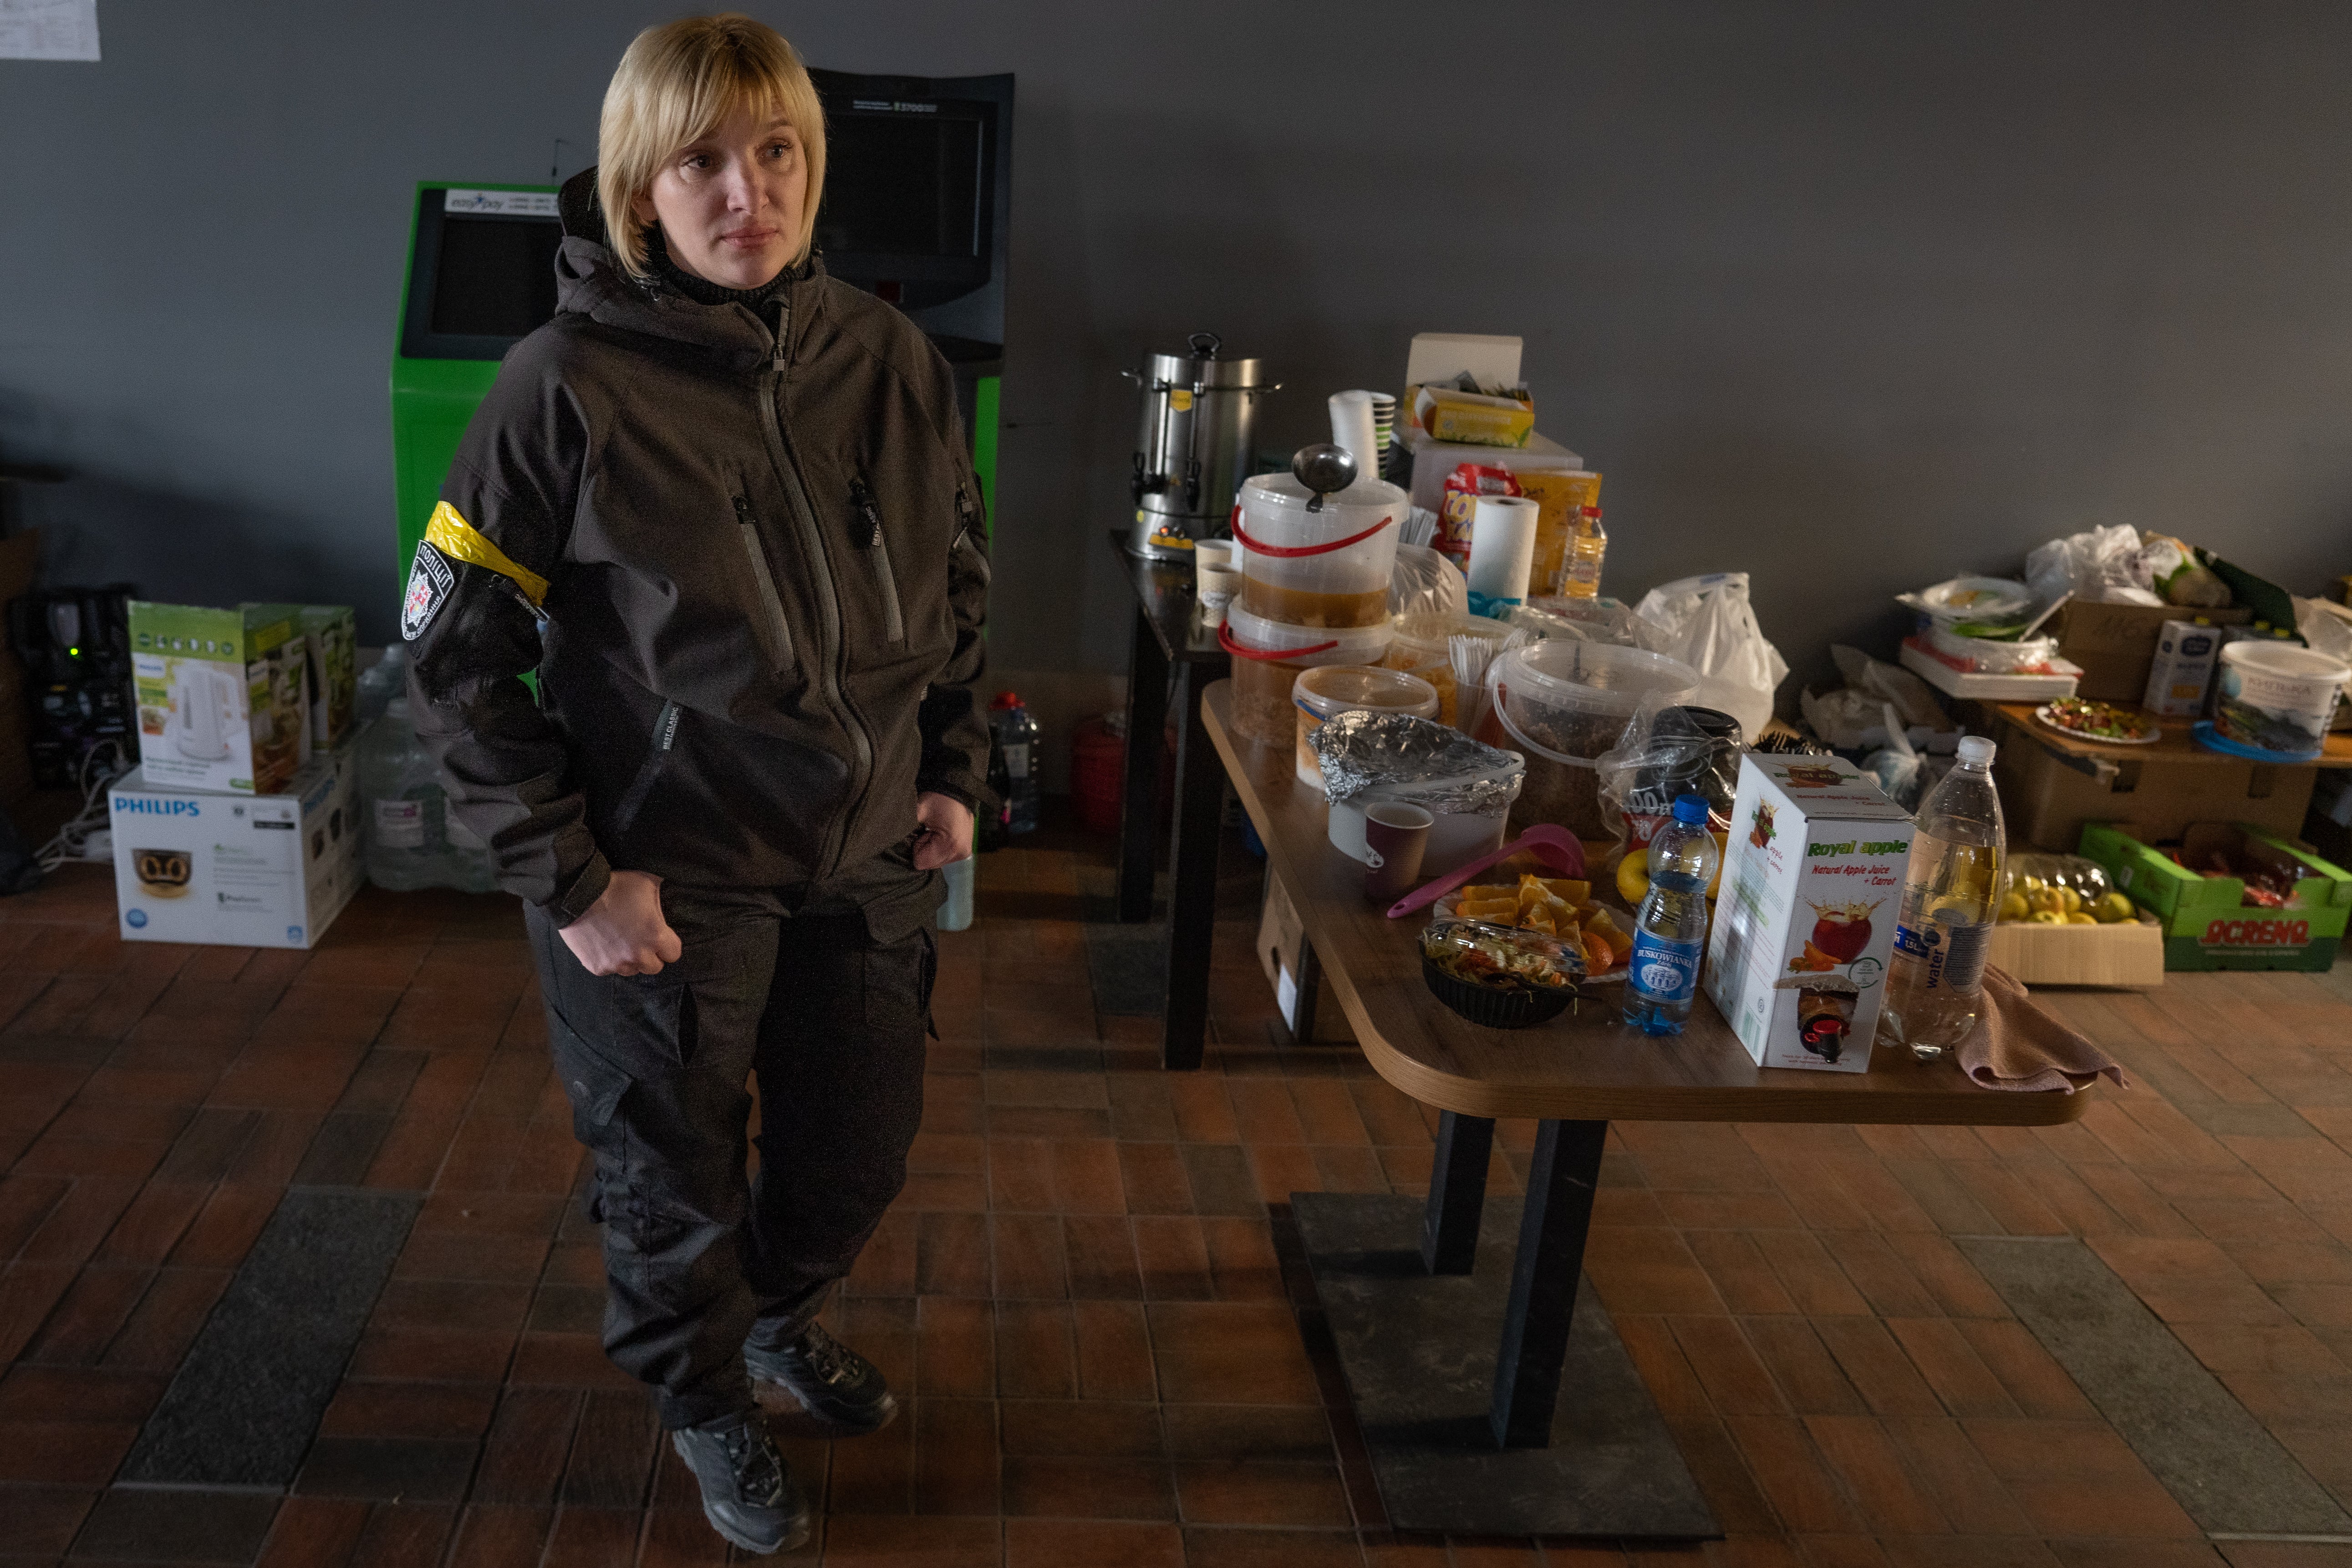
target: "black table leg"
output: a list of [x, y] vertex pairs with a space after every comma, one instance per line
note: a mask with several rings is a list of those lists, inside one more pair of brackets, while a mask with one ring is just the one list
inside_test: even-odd
[[1163, 1067], [1171, 1069], [1197, 1069], [1202, 1058], [1207, 1024], [1223, 770], [1202, 720], [1202, 689], [1217, 672], [1201, 664], [1181, 665], [1179, 682], [1183, 718], [1180, 734], [1168, 974], [1168, 1007], [1163, 1034]]
[[1160, 648], [1147, 617], [1139, 610], [1135, 617], [1129, 681], [1124, 790], [1117, 893], [1118, 919], [1129, 924], [1150, 919], [1159, 847], [1160, 775], [1165, 727], [1169, 661]]
[[1422, 1239], [1422, 1255], [1429, 1273], [1442, 1275], [1468, 1275], [1473, 1272], [1483, 1208], [1494, 1128], [1493, 1120], [1444, 1110], [1441, 1116]]
[[1504, 1448], [1549, 1447], [1607, 1127], [1606, 1121], [1541, 1121], [1530, 1168], [1505, 1322], [1498, 1351], [1490, 1421], [1495, 1438]]

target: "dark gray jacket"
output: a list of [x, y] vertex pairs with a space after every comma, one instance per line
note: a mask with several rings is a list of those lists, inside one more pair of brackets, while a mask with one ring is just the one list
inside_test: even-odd
[[[511, 351], [461, 443], [403, 603], [413, 712], [420, 738], [440, 764], [456, 816], [493, 847], [502, 885], [566, 924], [593, 904], [617, 867], [703, 886], [783, 886], [825, 879], [906, 839], [919, 790], [984, 803], [988, 731], [971, 685], [981, 675], [988, 567], [980, 501], [946, 362], [898, 310], [825, 275], [820, 259], [789, 285], [781, 334], [740, 304], [704, 306], [625, 274], [605, 245], [590, 170], [565, 186], [557, 317]], [[518, 677], [538, 671], [538, 700]]]

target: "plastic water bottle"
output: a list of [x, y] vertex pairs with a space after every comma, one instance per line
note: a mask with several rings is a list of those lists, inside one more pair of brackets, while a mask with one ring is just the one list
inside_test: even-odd
[[436, 769], [416, 738], [405, 697], [395, 697], [361, 739], [359, 752], [359, 784], [364, 826], [365, 859], [370, 880], [382, 888], [404, 891], [443, 885], [448, 880], [445, 797]]
[[382, 716], [392, 700], [404, 693], [409, 664], [404, 643], [395, 642], [386, 647], [381, 658], [356, 678], [355, 723], [362, 729]]
[[1653, 839], [1649, 848], [1650, 887], [1637, 915], [1623, 1005], [1624, 1021], [1650, 1035], [1679, 1034], [1691, 1012], [1696, 996], [1707, 931], [1706, 891], [1718, 870], [1720, 851], [1708, 827], [1709, 807], [1703, 796], [1686, 793], [1674, 801], [1671, 821]]
[[939, 927], [943, 931], [961, 931], [970, 929], [974, 920], [974, 890], [976, 861], [968, 857], [945, 867], [946, 897], [939, 911]]
[[1040, 729], [1016, 694], [1009, 690], [997, 695], [991, 706], [992, 738], [1003, 767], [1005, 815], [1004, 828], [1011, 835], [1033, 832], [1039, 826], [1040, 803], [1038, 756]]
[[1982, 971], [1997, 910], [2006, 836], [2000, 806], [1990, 770], [1997, 748], [1990, 739], [1971, 735], [1959, 742], [1957, 763], [1927, 797], [1916, 816], [1879, 1032], [1895, 1044], [1908, 1046], [1920, 1059], [1936, 1059], [1962, 1041], [1974, 1026], [1980, 1005]]
[[1588, 506], [1580, 509], [1580, 514], [1572, 528], [1561, 591], [1565, 597], [1591, 599], [1598, 597], [1607, 542], [1600, 508]]

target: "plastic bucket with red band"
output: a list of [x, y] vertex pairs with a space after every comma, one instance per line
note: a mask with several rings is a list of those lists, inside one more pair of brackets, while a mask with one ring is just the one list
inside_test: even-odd
[[1344, 628], [1298, 626], [1265, 619], [1235, 602], [1220, 631], [1220, 643], [1233, 655], [1234, 728], [1238, 734], [1255, 742], [1286, 744], [1295, 742], [1296, 720], [1291, 693], [1297, 673], [1306, 668], [1341, 665], [1377, 666], [1384, 656], [1391, 635], [1386, 620], [1373, 626]]
[[1402, 489], [1378, 480], [1363, 480], [1325, 499], [1318, 510], [1307, 510], [1314, 496], [1291, 475], [1255, 476], [1244, 484], [1233, 531], [1244, 547], [1242, 605], [1267, 621], [1303, 626], [1354, 629], [1385, 621], [1400, 526], [1410, 504]]

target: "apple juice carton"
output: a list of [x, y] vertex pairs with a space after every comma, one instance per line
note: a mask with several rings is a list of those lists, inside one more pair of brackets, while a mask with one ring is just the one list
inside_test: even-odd
[[1839, 758], [1749, 753], [1742, 761], [1706, 972], [1707, 994], [1759, 1066], [1864, 1072], [1885, 992], [1898, 905], [1914, 831], [1910, 816], [1885, 796], [1870, 778]]
[[163, 788], [268, 795], [284, 789], [300, 761], [307, 720], [301, 710], [302, 661], [296, 626], [282, 605], [217, 609], [131, 601], [128, 616], [144, 778]]

